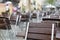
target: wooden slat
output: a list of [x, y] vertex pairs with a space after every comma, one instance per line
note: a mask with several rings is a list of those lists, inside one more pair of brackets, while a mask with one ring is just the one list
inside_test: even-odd
[[58, 18], [44, 18], [41, 20], [46, 21], [60, 21], [60, 19]]
[[50, 18], [55, 18], [56, 19], [60, 17], [57, 15], [51, 15]]
[[28, 18], [21, 18], [22, 23], [23, 22], [28, 21]]
[[[31, 33], [35, 34], [33, 33], [38, 34], [44, 34], [51, 35], [51, 33], [52, 29], [50, 28], [29, 28], [29, 33]], [[56, 34], [56, 29], [54, 33]]]
[[58, 22], [56, 21], [50, 21], [46, 20], [48, 21], [43, 21], [40, 23], [49, 23], [53, 24], [54, 22], [54, 24]]
[[35, 13], [33, 13], [32, 18], [37, 18], [37, 14]]
[[25, 35], [16, 35], [16, 37], [21, 37], [25, 38]]
[[9, 13], [7, 12], [2, 12], [2, 16], [8, 18], [9, 17]]
[[52, 24], [50, 23], [30, 23], [29, 27], [32, 28], [51, 28], [52, 26]]
[[0, 17], [0, 29], [11, 29], [11, 27], [9, 19], [4, 17]]
[[22, 17], [21, 16], [21, 21], [24, 22], [29, 20], [29, 15], [27, 14], [21, 15]]
[[[41, 39], [33, 39], [29, 38], [26, 40], [43, 40]], [[54, 40], [57, 40], [55, 37]], [[45, 39], [44, 38], [44, 40], [45, 40]]]
[[11, 21], [16, 21], [17, 15], [13, 15], [13, 13], [10, 18]]
[[16, 35], [16, 37], [23, 37], [24, 39], [25, 35], [25, 32], [18, 32]]
[[48, 21], [49, 22], [46, 21], [44, 21], [40, 23], [30, 23], [28, 35], [28, 39], [35, 40], [51, 40], [51, 36], [52, 26], [53, 22], [55, 25], [54, 36], [54, 40], [57, 40], [55, 39], [56, 33], [56, 24], [55, 23], [57, 22], [52, 21], [54, 22], [50, 21], [52, 22]]
[[33, 34], [29, 33], [28, 36], [28, 38], [34, 39], [38, 39], [47, 40], [51, 40], [51, 36], [50, 35], [46, 35], [38, 34]]

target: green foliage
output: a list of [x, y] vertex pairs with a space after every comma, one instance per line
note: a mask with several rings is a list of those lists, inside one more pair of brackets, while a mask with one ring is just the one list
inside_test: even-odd
[[25, 7], [22, 3], [22, 12], [24, 12], [25, 11]]
[[53, 4], [54, 2], [54, 0], [47, 0], [46, 2], [50, 4]]

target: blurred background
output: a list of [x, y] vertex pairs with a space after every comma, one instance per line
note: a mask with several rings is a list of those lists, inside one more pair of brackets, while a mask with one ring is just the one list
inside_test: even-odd
[[[36, 27], [34, 26], [38, 27], [39, 25], [39, 27], [43, 25], [47, 26], [48, 23], [48, 26], [52, 26], [49, 24], [55, 23], [56, 25], [55, 33], [54, 32], [52, 32], [51, 31], [53, 31], [52, 29], [55, 29], [53, 28], [51, 29], [50, 27], [49, 30], [50, 28], [50, 33], [49, 31], [47, 31], [49, 29], [47, 29], [46, 32], [51, 34], [51, 33], [54, 33], [54, 34], [52, 34], [52, 38], [53, 37], [52, 39], [51, 36], [49, 40], [54, 40], [60, 40], [60, 0], [0, 0], [0, 40], [40, 40], [39, 38], [41, 37], [41, 40], [47, 40], [49, 39], [46, 38], [49, 36], [42, 36], [42, 37], [40, 36], [36, 37], [37, 35], [34, 37], [33, 38], [34, 34], [31, 39], [31, 36], [27, 35], [29, 34], [29, 28], [31, 32], [30, 26], [33, 27], [33, 26]], [[51, 22], [53, 21], [49, 22], [51, 21], [48, 22], [48, 21], [44, 22], [43, 19], [44, 18], [50, 18], [51, 20], [51, 18], [55, 21]], [[41, 32], [40, 34], [43, 35], [41, 34], [45, 35], [49, 35], [48, 34], [44, 34], [44, 33], [45, 31], [42, 33]], [[42, 31], [43, 30], [38, 31], [36, 28], [36, 30], [33, 31], [35, 32], [37, 30], [37, 32], [39, 32], [41, 31], [42, 32]], [[41, 24], [41, 23], [45, 23], [45, 24]], [[57, 20], [57, 21], [54, 20], [58, 19]], [[43, 29], [44, 31], [45, 29]], [[37, 33], [38, 35], [39, 33]], [[47, 25], [46, 23], [47, 22]], [[30, 39], [29, 38], [30, 36]], [[54, 35], [54, 37], [53, 36]]]

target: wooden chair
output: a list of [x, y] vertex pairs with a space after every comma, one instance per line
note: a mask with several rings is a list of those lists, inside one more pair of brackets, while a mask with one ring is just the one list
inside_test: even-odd
[[2, 12], [2, 16], [8, 18], [9, 18], [10, 14], [9, 16], [9, 10], [5, 12]]
[[51, 18], [59, 19], [59, 16], [57, 15], [50, 15], [50, 19]]
[[12, 14], [10, 18], [11, 23], [14, 24], [16, 23], [17, 15]]
[[16, 24], [16, 26], [19, 22], [19, 21], [21, 14], [19, 13], [15, 14], [16, 15], [13, 14], [11, 15], [10, 20], [12, 24]]
[[[27, 40], [51, 40], [52, 24], [51, 22], [48, 22], [46, 21], [46, 22], [42, 22], [42, 23], [30, 23], [29, 30], [28, 30], [28, 35], [27, 35], [28, 37], [27, 37]], [[55, 40], [55, 35], [56, 35], [56, 26], [55, 26], [55, 30], [54, 30], [54, 40]], [[47, 22], [47, 23], [46, 23]]]
[[23, 15], [20, 16], [22, 16], [21, 19], [22, 22], [28, 22], [29, 20], [29, 15], [25, 15], [27, 14]]
[[32, 18], [37, 18], [37, 14], [35, 13], [33, 13]]
[[0, 29], [6, 30], [6, 29], [10, 30], [11, 28], [9, 19], [4, 17], [0, 17]]
[[16, 16], [18, 15], [11, 15], [10, 20], [15, 21], [16, 20]]
[[[56, 24], [57, 24], [57, 28], [59, 28], [60, 26], [60, 19], [56, 18], [58, 19], [52, 18], [43, 18], [44, 21], [48, 21], [46, 20], [51, 21], [57, 21]], [[60, 38], [55, 39], [58, 40], [60, 39]], [[57, 30], [58, 32], [58, 29]]]
[[60, 27], [60, 19], [58, 18], [43, 18], [43, 21], [53, 21], [51, 22], [55, 21], [57, 25], [57, 27]]

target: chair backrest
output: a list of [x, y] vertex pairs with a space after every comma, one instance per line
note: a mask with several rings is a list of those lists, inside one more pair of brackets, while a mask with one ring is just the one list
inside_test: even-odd
[[29, 21], [29, 15], [22, 15], [21, 20], [21, 21], [26, 22], [24, 21]]
[[29, 18], [29, 15], [25, 14], [26, 15], [22, 15], [22, 18]]
[[[52, 23], [50, 22], [43, 22], [39, 23], [30, 23], [29, 30], [28, 31], [28, 35], [27, 39], [30, 40], [30, 39], [33, 40], [51, 40], [51, 36], [52, 28]], [[54, 36], [54, 40], [55, 40], [56, 31], [56, 27], [55, 25]]]
[[33, 13], [32, 18], [37, 18], [37, 14], [35, 13]]
[[10, 30], [11, 28], [9, 19], [4, 17], [0, 17], [0, 29], [6, 30], [6, 29]]
[[[48, 21], [44, 22], [46, 21], [39, 23], [30, 23], [30, 26], [28, 27], [33, 28], [51, 28], [53, 21], [52, 23], [50, 22], [46, 22]], [[55, 22], [54, 21], [54, 23], [55, 23]]]
[[16, 22], [17, 15], [15, 14], [16, 15], [12, 14], [10, 18], [10, 20], [15, 20]]
[[9, 13], [6, 12], [2, 12], [2, 16], [8, 18], [9, 17]]
[[0, 19], [0, 24], [5, 22], [4, 21], [4, 20]]

